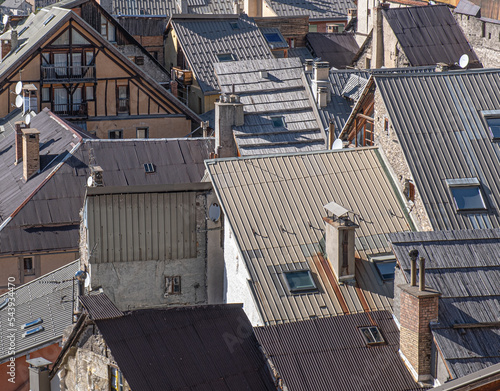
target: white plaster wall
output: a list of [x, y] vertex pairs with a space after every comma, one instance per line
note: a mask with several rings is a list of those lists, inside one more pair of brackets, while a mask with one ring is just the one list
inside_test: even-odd
[[[223, 246], [224, 242], [223, 231], [224, 218], [221, 211], [221, 217], [216, 223], [207, 218], [207, 278], [208, 304], [218, 304], [223, 303], [224, 273], [224, 253]], [[215, 203], [220, 206], [215, 194], [213, 191], [206, 197], [206, 203], [207, 215], [211, 205]]]
[[224, 246], [225, 278], [224, 284], [225, 298], [225, 303], [242, 303], [245, 312], [253, 327], [264, 325], [248, 283], [250, 275], [243, 259], [242, 254], [236, 242], [235, 236], [231, 229], [230, 225], [226, 219], [224, 228], [225, 234]]

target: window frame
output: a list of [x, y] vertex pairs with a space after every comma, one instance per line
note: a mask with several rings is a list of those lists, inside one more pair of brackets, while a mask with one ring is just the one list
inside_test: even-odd
[[[125, 85], [116, 85], [116, 114], [119, 115], [130, 114], [130, 92], [129, 85], [127, 84]], [[125, 88], [126, 90], [126, 97], [121, 99], [120, 95], [120, 88]], [[121, 106], [121, 102], [125, 102], [125, 106]], [[122, 107], [126, 108], [126, 110], [120, 110], [121, 108]]]
[[[136, 127], [136, 138], [144, 139], [148, 139], [149, 137], [149, 127]], [[145, 137], [139, 137], [139, 130], [144, 130], [145, 132]]]
[[[109, 390], [112, 391], [123, 391], [124, 388], [123, 383], [124, 383], [123, 379], [123, 375], [120, 369], [117, 367], [110, 365], [109, 366]], [[112, 380], [116, 379], [116, 381]]]
[[[26, 276], [31, 276], [36, 275], [35, 264], [35, 262], [34, 257], [30, 256], [26, 257], [22, 257], [23, 265], [23, 275]], [[26, 262], [28, 259], [31, 263], [31, 268], [26, 268]]]
[[[282, 127], [285, 128], [286, 126], [286, 124], [284, 116], [280, 115], [281, 116], [270, 116], [270, 119], [274, 128], [278, 128]], [[282, 125], [276, 125], [277, 122], [274, 121], [280, 120]]]
[[[284, 271], [283, 274], [284, 279], [289, 292], [293, 294], [299, 294], [313, 292], [318, 290], [318, 287], [314, 279], [310, 270], [308, 269], [304, 269], [300, 270], [296, 270]], [[290, 282], [288, 276], [295, 274], [299, 274], [300, 273], [307, 273], [307, 277], [310, 279], [311, 283], [308, 287], [292, 287]]]
[[[367, 346], [372, 346], [385, 345], [386, 343], [385, 339], [382, 334], [378, 326], [374, 326], [373, 325], [369, 326], [362, 326], [358, 327], [358, 329]], [[364, 332], [364, 330], [367, 330], [370, 334], [373, 339], [373, 341], [372, 341], [368, 338]], [[378, 339], [374, 336], [373, 330], [376, 330], [377, 333], [380, 338], [380, 340], [376, 340]]]
[[[485, 111], [481, 111], [485, 124], [486, 128], [491, 140], [494, 141], [500, 141], [500, 110], [489, 110]], [[499, 129], [496, 135], [495, 134], [492, 129], [492, 126]], [[495, 121], [499, 123], [491, 124], [490, 125], [490, 121]]]
[[[115, 129], [113, 130], [109, 130], [108, 133], [108, 139], [123, 139], [123, 130], [121, 129]], [[117, 131], [120, 136], [121, 137], [111, 137], [111, 133], [116, 133]]]
[[181, 276], [176, 275], [178, 276], [165, 276], [165, 290], [164, 297], [183, 294], [182, 293], [182, 291]]
[[[372, 257], [368, 258], [373, 264], [375, 268], [377, 271], [377, 273], [383, 282], [390, 282], [395, 280], [395, 273], [397, 266], [397, 262], [396, 258], [394, 254], [387, 254], [383, 255], [379, 255]], [[394, 261], [394, 275], [391, 279], [391, 277], [385, 277], [386, 274], [383, 274], [381, 270], [379, 269], [378, 265], [380, 264], [384, 264], [393, 263]]]
[[[217, 53], [216, 56], [218, 60], [219, 63], [226, 62], [232, 62], [237, 61], [237, 56], [232, 53], [229, 52], [225, 53]], [[220, 59], [222, 58], [226, 58], [222, 56], [229, 56], [232, 58], [230, 59]]]
[[[446, 183], [449, 189], [453, 204], [457, 212], [465, 212], [465, 213], [477, 211], [483, 211], [488, 209], [486, 204], [485, 199], [482, 193], [480, 183], [477, 178], [461, 178], [457, 179], [446, 179]], [[457, 200], [456, 193], [454, 193], [454, 189], [457, 191], [461, 189], [477, 189], [477, 193], [482, 204], [482, 207], [460, 207]]]

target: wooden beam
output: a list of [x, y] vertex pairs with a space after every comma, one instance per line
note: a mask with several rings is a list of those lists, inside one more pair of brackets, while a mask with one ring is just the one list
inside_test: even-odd
[[453, 327], [454, 329], [458, 329], [465, 328], [463, 329], [476, 328], [493, 328], [500, 327], [500, 322], [484, 322], [480, 323], [474, 323], [454, 324]]
[[368, 116], [364, 114], [359, 113], [355, 115], [358, 117], [364, 119], [371, 122], [374, 122], [374, 118]]

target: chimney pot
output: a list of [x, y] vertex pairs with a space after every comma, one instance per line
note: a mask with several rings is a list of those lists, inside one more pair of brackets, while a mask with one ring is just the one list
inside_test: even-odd
[[409, 254], [411, 261], [411, 286], [416, 286], [416, 261], [419, 253], [418, 250], [414, 249], [410, 251]]

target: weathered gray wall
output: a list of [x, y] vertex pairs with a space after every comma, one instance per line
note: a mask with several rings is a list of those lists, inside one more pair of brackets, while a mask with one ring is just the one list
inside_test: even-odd
[[471, 16], [460, 14], [454, 14], [456, 20], [464, 32], [467, 39], [471, 45], [479, 59], [485, 68], [496, 68], [500, 67], [500, 24], [490, 23], [484, 22], [477, 18]]
[[151, 77], [156, 81], [160, 83], [166, 83], [170, 81], [170, 78], [166, 71], [162, 70], [156, 63], [135, 45], [117, 45], [116, 48], [118, 50], [127, 57], [133, 57], [140, 56], [144, 57], [144, 65], [137, 65], [142, 71]]

